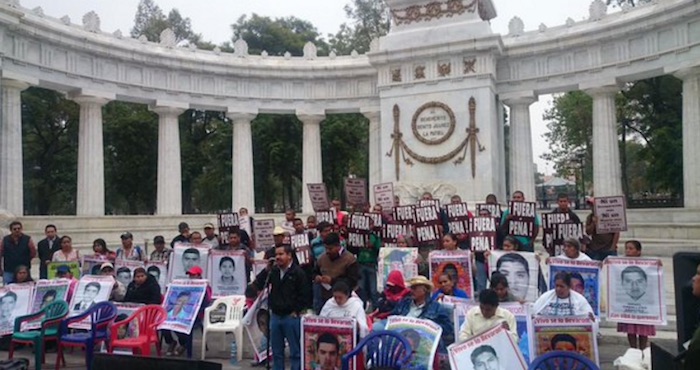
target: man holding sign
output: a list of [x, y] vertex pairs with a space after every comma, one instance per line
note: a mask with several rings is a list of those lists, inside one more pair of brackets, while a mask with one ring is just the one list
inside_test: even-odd
[[500, 225], [502, 232], [506, 235], [511, 235], [516, 237], [521, 245], [521, 251], [534, 252], [534, 247], [533, 242], [537, 237], [541, 223], [539, 216], [537, 216], [535, 202], [525, 202], [525, 197], [522, 191], [516, 190], [511, 197], [511, 208], [503, 212]]

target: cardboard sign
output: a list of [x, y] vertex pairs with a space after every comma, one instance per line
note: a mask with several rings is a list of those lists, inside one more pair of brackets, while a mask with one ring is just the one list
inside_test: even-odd
[[548, 258], [547, 263], [549, 266], [549, 285], [550, 289], [555, 289], [555, 276], [562, 271], [571, 275], [571, 282], [570, 289], [584, 296], [591, 306], [596, 317], [600, 317], [601, 292], [600, 285], [601, 278], [600, 274], [601, 270], [601, 263], [598, 261], [584, 261], [570, 260], [562, 258]]
[[381, 235], [384, 248], [397, 247], [398, 237], [401, 236], [413, 236], [412, 231], [411, 225], [406, 224], [394, 223], [388, 223], [383, 225]]
[[626, 210], [626, 206], [625, 197], [621, 196], [615, 196], [613, 197], [596, 197], [594, 201], [595, 213], [597, 217], [596, 231], [598, 234], [622, 232], [627, 231]]
[[469, 213], [467, 203], [458, 203], [454, 204], [449, 204], [445, 205], [445, 210], [448, 222], [448, 226], [451, 233], [458, 234], [467, 234], [469, 231]]
[[308, 191], [313, 210], [316, 212], [330, 210], [330, 204], [327, 189], [324, 183], [318, 184], [307, 184]]
[[492, 217], [475, 217], [469, 220], [469, 237], [471, 249], [473, 251], [477, 251], [481, 252], [495, 249], [496, 245], [497, 227], [496, 220]]
[[508, 235], [521, 236], [532, 238], [535, 236], [536, 202], [510, 202], [510, 208], [509, 215], [512, 216], [508, 222], [508, 226], [507, 231]]
[[[301, 320], [302, 345], [301, 358], [302, 370], [327, 369], [341, 369], [341, 358], [349, 352], [356, 346], [357, 340], [356, 320], [352, 318], [332, 318], [312, 316], [304, 316]], [[350, 365], [350, 369], [356, 369], [354, 359]]]
[[236, 231], [240, 229], [240, 222], [238, 213], [222, 213], [217, 215], [218, 228], [219, 232], [220, 240], [224, 241], [227, 245], [229, 238], [229, 234]]
[[374, 203], [380, 205], [385, 212], [389, 212], [394, 206], [394, 198], [393, 183], [383, 183], [381, 184], [377, 184], [373, 186], [374, 194]]
[[414, 224], [416, 221], [415, 209], [415, 205], [409, 205], [405, 206], [398, 206], [393, 209], [393, 217], [395, 222], [403, 224]]
[[452, 281], [456, 282], [456, 287], [465, 291], [469, 297], [474, 297], [474, 291], [472, 273], [472, 256], [470, 251], [466, 250], [457, 250], [453, 251], [441, 250], [434, 250], [429, 253], [428, 257], [430, 276], [435, 286], [439, 286], [439, 276], [446, 273], [452, 277]]
[[535, 333], [533, 340], [535, 344], [533, 358], [540, 356], [553, 351], [570, 351], [580, 354], [598, 364], [598, 349], [596, 337], [597, 325], [588, 318], [564, 317], [559, 316], [557, 317], [536, 317], [532, 320]]
[[254, 236], [256, 244], [256, 251], [264, 251], [268, 247], [274, 245], [274, 240], [273, 233], [275, 225], [275, 221], [272, 219], [268, 219], [260, 220], [254, 219]]
[[663, 268], [661, 260], [648, 258], [610, 257], [605, 261], [608, 310], [607, 315], [608, 321], [632, 324], [659, 325], [667, 325], [666, 293], [664, 289]]
[[427, 243], [441, 240], [442, 236], [439, 226], [442, 223], [440, 210], [433, 205], [428, 205], [415, 207], [415, 226], [417, 240], [419, 244]]
[[442, 333], [442, 328], [433, 321], [404, 316], [389, 316], [386, 326], [386, 330], [398, 332], [410, 342], [414, 352], [411, 361], [410, 366], [405, 368], [425, 370], [433, 368], [427, 364], [433, 364]]
[[354, 208], [361, 207], [369, 203], [367, 194], [366, 179], [360, 178], [345, 178], [345, 191], [347, 203], [353, 206]]
[[502, 213], [501, 205], [499, 204], [490, 204], [478, 203], [476, 206], [477, 211], [477, 215], [481, 210], [485, 210], [488, 211], [491, 216], [500, 220]]
[[321, 211], [316, 211], [317, 224], [321, 222], [327, 222], [331, 224], [338, 224], [338, 221], [337, 210], [333, 209], [329, 209], [331, 210]]
[[451, 369], [458, 370], [487, 369], [502, 369], [506, 367], [511, 370], [527, 370], [528, 366], [517, 344], [506, 329], [502, 325], [498, 325], [459, 344], [454, 344], [448, 347], [448, 351]]
[[[556, 256], [561, 254], [561, 246], [559, 249], [559, 253], [556, 253], [557, 251], [555, 247], [555, 238], [554, 234], [557, 224], [563, 223], [569, 221], [569, 213], [554, 212], [549, 213], [542, 214], [543, 240], [543, 246], [551, 256]], [[561, 245], [562, 243], [558, 243]]]
[[167, 292], [162, 304], [167, 313], [166, 321], [159, 326], [158, 329], [166, 329], [185, 334], [190, 334], [206, 293], [208, 282], [206, 279], [198, 280], [183, 279], [173, 281], [169, 284]]
[[363, 248], [368, 246], [369, 238], [369, 234], [371, 234], [373, 228], [372, 223], [372, 219], [369, 214], [363, 213], [351, 213], [348, 217], [348, 223], [347, 228], [348, 232], [347, 245], [351, 247]]
[[558, 256], [563, 254], [564, 241], [571, 238], [576, 239], [581, 243], [585, 240], [584, 227], [584, 223], [576, 223], [572, 221], [566, 221], [566, 222], [555, 224], [553, 230], [553, 237], [552, 241], [554, 256]]

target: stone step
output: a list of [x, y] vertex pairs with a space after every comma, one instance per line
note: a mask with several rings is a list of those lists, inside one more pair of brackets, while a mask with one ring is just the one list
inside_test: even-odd
[[[601, 327], [600, 330], [601, 337], [598, 342], [599, 347], [603, 345], [627, 345], [628, 341], [627, 337], [625, 333], [618, 333], [616, 328]], [[676, 332], [658, 330], [657, 328], [656, 336], [651, 338], [651, 340], [670, 340], [675, 341], [677, 340], [677, 336]]]

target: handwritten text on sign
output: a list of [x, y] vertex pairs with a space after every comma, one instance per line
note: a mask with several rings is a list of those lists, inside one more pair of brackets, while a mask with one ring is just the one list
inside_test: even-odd
[[598, 221], [596, 227], [597, 233], [613, 233], [627, 231], [626, 208], [625, 198], [622, 196], [617, 196], [613, 197], [595, 197], [595, 213]]

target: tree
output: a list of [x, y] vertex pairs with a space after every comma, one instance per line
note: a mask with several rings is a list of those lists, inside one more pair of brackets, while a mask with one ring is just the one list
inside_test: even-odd
[[389, 9], [385, 2], [381, 0], [353, 0], [352, 4], [346, 5], [344, 9], [347, 17], [351, 20], [351, 24], [344, 23], [340, 26], [340, 30], [334, 35], [329, 35], [329, 42], [331, 49], [338, 53], [346, 55], [355, 50], [359, 53], [366, 53], [369, 49], [371, 41], [376, 38], [386, 35], [389, 31], [390, 25], [390, 16]]
[[[159, 42], [161, 33], [167, 28], [171, 28], [174, 32], [178, 43], [185, 41], [196, 44], [201, 43], [201, 35], [194, 33], [191, 26], [191, 22], [189, 18], [183, 18], [177, 9], [172, 9], [166, 17], [162, 9], [152, 0], [140, 0], [135, 17], [134, 26], [131, 31], [131, 36], [135, 38], [145, 35], [150, 42]], [[204, 43], [205, 47], [208, 44]]]
[[337, 114], [335, 115], [328, 115], [326, 120], [322, 123], [321, 132], [323, 163], [323, 180], [327, 186], [330, 197], [341, 199], [344, 195], [344, 179], [352, 174], [359, 178], [368, 178], [368, 156], [369, 124], [367, 119], [359, 114]]
[[607, 4], [608, 5], [617, 6], [621, 6], [626, 3], [634, 7], [634, 6], [638, 6], [652, 1], [654, 0], [606, 0]]
[[309, 22], [295, 17], [277, 18], [273, 20], [269, 17], [261, 17], [254, 13], [249, 17], [245, 15], [241, 16], [236, 23], [231, 25], [233, 33], [232, 42], [241, 39], [246, 40], [251, 54], [259, 54], [265, 51], [270, 55], [281, 56], [288, 52], [292, 55], [297, 56], [303, 55], [303, 47], [308, 42], [312, 42], [317, 46], [319, 55], [328, 55], [328, 45], [321, 37], [315, 26]]

